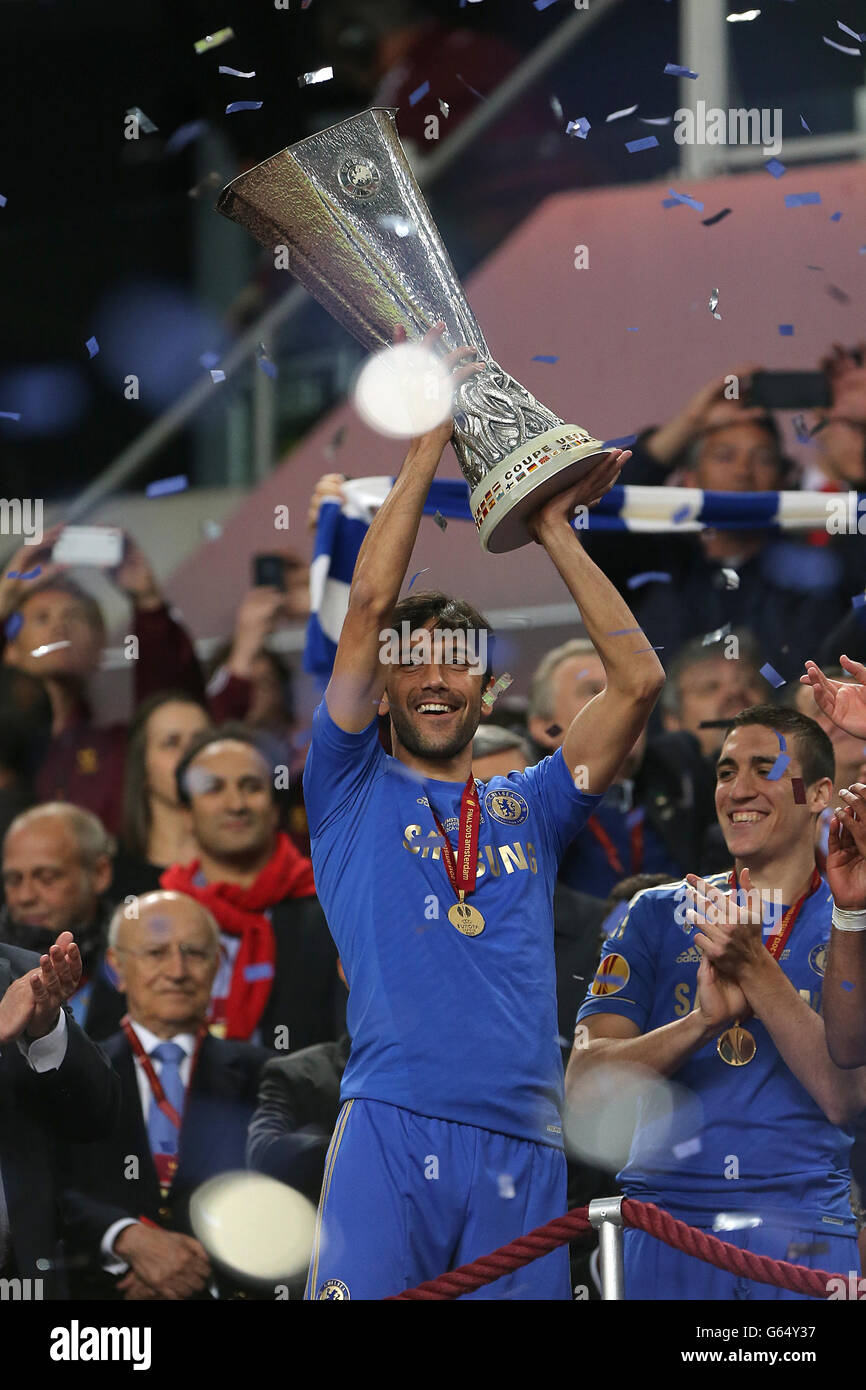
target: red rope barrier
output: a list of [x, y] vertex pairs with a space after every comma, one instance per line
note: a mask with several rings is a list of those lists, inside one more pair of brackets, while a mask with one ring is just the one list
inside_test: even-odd
[[[836, 1275], [749, 1252], [690, 1226], [655, 1206], [625, 1198], [621, 1207], [625, 1226], [643, 1230], [682, 1252], [737, 1275], [813, 1297], [827, 1299], [827, 1282]], [[449, 1300], [474, 1291], [552, 1251], [576, 1236], [593, 1230], [587, 1218], [588, 1208], [583, 1206], [520, 1237], [489, 1254], [409, 1290], [390, 1297], [386, 1301], [417, 1300]]]

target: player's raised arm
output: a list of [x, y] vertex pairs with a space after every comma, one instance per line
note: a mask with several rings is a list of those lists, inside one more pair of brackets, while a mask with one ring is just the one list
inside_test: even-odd
[[644, 727], [665, 681], [664, 669], [620, 593], [585, 552], [570, 522], [577, 504], [591, 506], [612, 487], [629, 454], [616, 449], [572, 488], [547, 502], [530, 520], [529, 527], [536, 540], [543, 545], [575, 600], [588, 635], [605, 667], [606, 688], [585, 705], [570, 725], [562, 745], [563, 756], [572, 772], [578, 765], [586, 769], [585, 790], [602, 794], [609, 786]]
[[[443, 451], [454, 429], [451, 418], [432, 430], [412, 441], [397, 479], [371, 524], [358, 555], [350, 590], [348, 611], [341, 630], [333, 671], [326, 692], [327, 707], [333, 721], [346, 732], [360, 732], [370, 724], [385, 685], [385, 671], [380, 661], [381, 629], [387, 623], [398, 597], [412, 554], [425, 501]], [[461, 346], [443, 359], [454, 370], [455, 387], [483, 368], [479, 362], [461, 365], [474, 349]], [[439, 324], [424, 337], [425, 346], [432, 347], [438, 343], [446, 326]]]
[[834, 900], [832, 924], [822, 1000], [827, 1045], [831, 1058], [837, 1066], [847, 1069], [866, 1065], [866, 1011], [862, 1005], [866, 994], [866, 832], [866, 785], [858, 783], [837, 793], [847, 804], [837, 808], [830, 825], [826, 873]]

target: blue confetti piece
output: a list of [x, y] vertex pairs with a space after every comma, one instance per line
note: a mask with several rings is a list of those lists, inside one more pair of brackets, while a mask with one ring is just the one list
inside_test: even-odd
[[681, 200], [678, 198], [667, 198], [662, 200], [662, 206], [665, 208], [669, 208], [681, 205]]
[[231, 75], [242, 78], [251, 78], [256, 76], [255, 71], [245, 72], [238, 70], [226, 65], [220, 65], [218, 69], [219, 74]]
[[21, 413], [19, 412], [0, 411], [0, 419], [7, 419], [15, 421], [19, 421], [21, 418]]
[[555, 0], [533, 0], [533, 6], [538, 11], [543, 11], [557, 1]]
[[660, 146], [657, 137], [651, 135], [645, 137], [625, 142], [625, 147], [629, 153], [639, 152], [647, 149]]
[[277, 378], [278, 372], [276, 365], [271, 360], [266, 357], [259, 357], [258, 364], [266, 376], [273, 380]]
[[767, 774], [767, 780], [779, 780], [791, 761], [790, 756], [783, 752], [779, 754], [772, 767]]
[[243, 971], [243, 975], [246, 982], [254, 982], [272, 979], [274, 975], [274, 965], [270, 962], [263, 962], [258, 964], [253, 964], [245, 966]]
[[210, 373], [212, 380], [215, 384], [225, 381], [226, 377], [225, 372], [220, 369], [212, 369]]
[[674, 524], [678, 524], [691, 519], [691, 509], [687, 504], [675, 511], [671, 519]]
[[853, 990], [854, 986], [852, 982], [848, 981], [841, 981], [841, 987], [845, 990], [849, 992]]
[[643, 586], [649, 583], [668, 583], [672, 582], [672, 577], [669, 573], [663, 572], [651, 572], [638, 573], [627, 580], [627, 589], [634, 590]]
[[793, 324], [780, 324], [778, 327], [778, 331], [781, 336], [794, 336], [794, 328]]
[[804, 193], [790, 194], [786, 195], [784, 200], [786, 208], [793, 208], [803, 206], [821, 204], [821, 196], [819, 192], [808, 192]]
[[532, 358], [532, 362], [540, 362], [550, 364], [558, 362], [559, 358], [558, 356], [544, 355], [537, 355]]
[[5, 624], [5, 634], [8, 641], [14, 640], [23, 623], [23, 615], [17, 612], [12, 614]]
[[692, 198], [688, 195], [677, 193], [672, 187], [669, 191], [669, 195], [678, 201], [699, 211], [704, 211], [704, 204]]
[[843, 215], [841, 211], [837, 211], [830, 215], [829, 220], [835, 222], [839, 222]]
[[627, 329], [628, 332], [636, 332], [640, 331], [638, 326], [628, 326]]
[[605, 634], [608, 636], [625, 635], [642, 631], [640, 627], [633, 627], [633, 628], [617, 630], [613, 630]]
[[172, 1154], [176, 1152], [176, 1145], [174, 1141], [160, 1141], [160, 1148], [163, 1153]]
[[165, 155], [173, 155], [177, 153], [194, 140], [205, 134], [209, 128], [209, 122], [200, 119], [182, 124], [169, 138], [166, 144]]
[[837, 19], [837, 27], [844, 32], [857, 41], [862, 43], [865, 38], [866, 40], [866, 34], [859, 33], [849, 27], [841, 21]]
[[7, 577], [11, 579], [31, 580], [39, 576], [42, 572], [42, 567], [37, 565], [33, 570], [25, 572], [9, 571]]
[[591, 128], [591, 124], [586, 117], [581, 117], [574, 121], [570, 121], [566, 128], [566, 135], [573, 137], [586, 139]]
[[199, 362], [202, 367], [208, 370], [216, 366], [220, 359], [220, 355], [212, 351], [208, 351], [199, 356]]
[[412, 108], [430, 92], [430, 84], [429, 80], [423, 83], [409, 95], [409, 103]]
[[159, 480], [147, 486], [145, 490], [146, 497], [153, 498], [180, 492], [188, 489], [188, 478], [184, 475], [178, 475], [165, 479]]
[[420, 571], [416, 572], [412, 577], [407, 590], [411, 590], [415, 582], [420, 576], [422, 574], [429, 571], [429, 567], [426, 567]]
[[773, 158], [765, 163], [764, 167], [773, 177], [778, 179], [785, 174], [787, 167], [779, 159]]
[[619, 448], [627, 448], [637, 441], [637, 433], [632, 435], [609, 439], [602, 444], [602, 449]]
[[845, 54], [853, 56], [862, 56], [859, 49], [837, 43], [826, 36], [822, 36], [824, 43]]
[[781, 752], [785, 752], [787, 747], [786, 740], [784, 736], [776, 730]]
[[780, 675], [770, 663], [766, 663], [760, 669], [760, 674], [776, 689], [783, 687], [787, 681]]
[[242, 100], [229, 103], [226, 107], [225, 112], [226, 115], [242, 111], [255, 110], [261, 109], [263, 101], [246, 101]]
[[664, 70], [664, 74], [696, 80], [699, 74], [681, 65], [670, 63], [666, 63]]
[[866, 607], [866, 593], [860, 593], [852, 597], [852, 606], [856, 609]]
[[99, 352], [99, 345], [96, 337], [92, 337], [87, 340], [85, 345], [88, 351], [89, 356], [92, 360]]
[[0, 194], [0, 207], [5, 207], [7, 204], [7, 199], [5, 195]]
[[801, 113], [800, 118], [801, 127], [809, 133], [811, 133], [810, 128]]

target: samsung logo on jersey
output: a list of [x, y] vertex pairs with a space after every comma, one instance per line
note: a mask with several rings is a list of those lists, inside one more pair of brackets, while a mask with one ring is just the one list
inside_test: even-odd
[[[488, 870], [493, 877], [499, 877], [503, 867], [508, 875], [519, 869], [537, 874], [537, 861], [534, 843], [514, 841], [511, 845], [485, 846], [479, 851], [477, 863], [477, 876], [480, 880]], [[403, 848], [413, 854], [420, 854], [421, 858], [441, 859], [442, 837], [434, 830], [423, 836], [420, 824], [410, 824], [404, 828]]]

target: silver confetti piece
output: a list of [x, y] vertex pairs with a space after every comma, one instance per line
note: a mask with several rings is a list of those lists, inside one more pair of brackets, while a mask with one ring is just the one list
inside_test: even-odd
[[716, 319], [721, 319], [721, 315], [717, 311], [717, 306], [719, 302], [719, 292], [718, 288], [714, 288], [711, 292], [708, 303], [708, 308]]
[[440, 110], [443, 116], [447, 118], [450, 116], [450, 109], [449, 104], [440, 98], [439, 103]]
[[740, 578], [736, 570], [729, 568], [722, 568], [721, 572], [725, 580], [726, 588], [730, 590], [738, 590], [740, 583]]
[[299, 86], [311, 85], [331, 80], [333, 77], [333, 66], [329, 66], [304, 74], [298, 78]]

